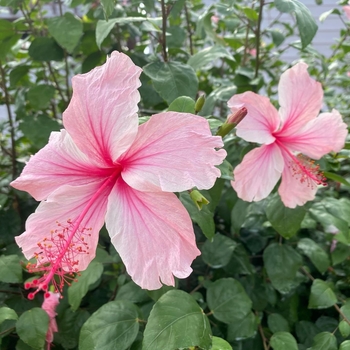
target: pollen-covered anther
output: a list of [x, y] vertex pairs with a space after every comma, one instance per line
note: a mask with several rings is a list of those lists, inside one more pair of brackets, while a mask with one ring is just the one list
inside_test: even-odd
[[319, 185], [327, 186], [326, 179], [324, 175], [320, 170], [320, 166], [317, 164], [315, 164], [315, 161], [301, 154], [298, 154], [297, 157], [293, 157], [290, 163], [289, 167], [292, 171], [293, 177], [297, 178], [301, 183], [306, 183], [309, 188], [314, 188]]

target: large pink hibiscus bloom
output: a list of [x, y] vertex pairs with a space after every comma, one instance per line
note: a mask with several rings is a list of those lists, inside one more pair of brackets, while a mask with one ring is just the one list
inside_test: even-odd
[[246, 107], [249, 113], [237, 127], [237, 135], [247, 141], [259, 143], [263, 145], [251, 151], [243, 158], [243, 162], [235, 168], [232, 185], [241, 199], [248, 201], [258, 201], [267, 197], [282, 175], [282, 180], [278, 191], [285, 206], [293, 208], [299, 205], [303, 205], [308, 201], [314, 199], [318, 184], [324, 184], [324, 179], [318, 168], [310, 158], [317, 159], [332, 151], [337, 152], [341, 150], [344, 144], [347, 133], [347, 127], [339, 113], [335, 109], [330, 113], [322, 113], [317, 117], [322, 106], [323, 94], [322, 85], [309, 77], [306, 63], [299, 63], [282, 74], [280, 80], [278, 88], [280, 108], [278, 112], [268, 99], [251, 92], [235, 95], [228, 101], [228, 105], [234, 112], [237, 108]]
[[35, 257], [38, 264], [29, 266], [31, 270], [43, 270], [45, 275], [30, 286], [45, 290], [55, 274], [61, 276], [61, 283], [55, 286], [60, 289], [65, 279], [64, 273], [84, 270], [95, 255], [99, 231], [105, 222], [113, 244], [120, 255], [132, 279], [144, 289], [158, 289], [163, 284], [174, 285], [174, 277], [185, 278], [191, 273], [191, 263], [200, 253], [196, 246], [190, 217], [174, 192], [187, 190], [195, 186], [200, 189], [210, 189], [221, 172], [215, 167], [222, 162], [226, 154], [225, 150], [215, 150], [223, 146], [221, 138], [212, 136], [206, 119], [191, 114], [167, 112], [152, 116], [148, 122], [138, 127], [137, 105], [139, 101], [140, 69], [124, 54], [114, 52], [105, 64], [86, 74], [78, 75], [73, 78], [73, 97], [63, 116], [64, 129], [59, 132], [53, 132], [47, 145], [30, 159], [19, 178], [12, 182], [12, 187], [29, 192], [35, 199], [42, 200], [35, 213], [28, 218], [25, 232], [15, 239], [27, 259]]

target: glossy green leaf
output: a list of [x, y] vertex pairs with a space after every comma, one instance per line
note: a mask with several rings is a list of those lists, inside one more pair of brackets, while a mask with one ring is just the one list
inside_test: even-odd
[[346, 340], [340, 344], [339, 350], [350, 350], [350, 340]]
[[246, 339], [251, 338], [255, 336], [257, 332], [258, 322], [257, 318], [254, 314], [253, 312], [249, 312], [243, 319], [237, 320], [233, 323], [228, 324], [227, 333], [227, 340], [231, 342], [232, 341]]
[[327, 308], [334, 305], [337, 301], [337, 300], [336, 296], [328, 283], [319, 279], [315, 279], [313, 282], [311, 289], [311, 292], [309, 300], [308, 308], [320, 309]]
[[203, 261], [213, 268], [220, 268], [228, 264], [232, 256], [233, 252], [237, 245], [237, 243], [228, 237], [220, 234], [216, 234], [213, 238], [213, 240], [207, 240], [204, 244], [202, 248], [202, 257]]
[[184, 96], [183, 96], [176, 98], [169, 106], [168, 111], [173, 111], [177, 112], [190, 113], [194, 114], [195, 112], [195, 102], [192, 98]]
[[288, 239], [294, 236], [299, 230], [306, 213], [306, 210], [302, 207], [297, 207], [293, 209], [285, 207], [279, 196], [275, 195], [274, 197], [270, 199], [266, 208], [266, 213], [267, 217], [271, 224], [274, 229], [285, 238]]
[[300, 283], [296, 279], [296, 275], [298, 270], [302, 264], [302, 258], [298, 252], [291, 247], [285, 244], [272, 243], [264, 250], [263, 257], [267, 273], [275, 289], [277, 289], [280, 293], [284, 294], [288, 293]]
[[73, 283], [68, 289], [68, 300], [73, 310], [77, 310], [80, 304], [83, 297], [88, 293], [89, 287], [96, 283], [100, 278], [103, 272], [103, 266], [100, 262], [92, 261], [89, 265], [87, 269], [81, 272], [81, 275], [76, 277], [78, 281]]
[[79, 350], [91, 350], [95, 349], [104, 350], [124, 350], [128, 349], [135, 339], [139, 331], [138, 312], [136, 306], [130, 302], [125, 300], [117, 300], [105, 304], [94, 313], [91, 316], [83, 325], [80, 333], [79, 344]]
[[[49, 32], [61, 47], [65, 49], [71, 54], [75, 48], [80, 40], [83, 33], [83, 25], [81, 21], [71, 13], [67, 12], [63, 16], [55, 17], [48, 19], [48, 28]], [[69, 33], [69, 35], [66, 34]]]
[[208, 66], [208, 68], [213, 66], [212, 65], [218, 64], [217, 63], [218, 59], [225, 58], [227, 58], [231, 60], [234, 60], [233, 56], [222, 46], [218, 45], [216, 45], [204, 49], [198, 52], [191, 57], [190, 58], [187, 63], [195, 70], [204, 69], [202, 68]]
[[34, 39], [29, 48], [28, 52], [30, 56], [33, 60], [40, 61], [61, 61], [64, 57], [64, 52], [62, 48], [58, 45], [54, 39], [46, 37], [39, 37]]
[[212, 348], [211, 346], [210, 350], [232, 350], [232, 348], [230, 344], [228, 342], [221, 338], [214, 336], [212, 338]]
[[187, 96], [193, 99], [195, 98], [198, 88], [198, 79], [192, 67], [188, 65], [177, 62], [165, 62], [155, 61], [143, 67], [144, 73], [151, 78], [154, 88], [163, 99], [170, 105], [174, 100], [180, 96]]
[[242, 321], [251, 311], [252, 306], [252, 302], [246, 293], [240, 282], [232, 278], [223, 278], [216, 281], [209, 286], [207, 290], [207, 300], [208, 306], [216, 319], [228, 324]]
[[328, 255], [317, 243], [312, 240], [308, 238], [302, 238], [298, 243], [298, 249], [299, 249], [308, 257], [309, 257], [312, 262], [321, 273], [323, 273], [327, 270], [330, 265], [330, 260]]
[[281, 315], [276, 313], [273, 313], [269, 315], [267, 320], [269, 329], [270, 329], [272, 333], [283, 332], [290, 332], [290, 329], [288, 321]]
[[311, 346], [310, 350], [336, 350], [338, 349], [336, 337], [331, 333], [327, 332], [322, 332], [315, 336], [312, 347]]
[[315, 20], [310, 11], [304, 4], [297, 0], [274, 0], [274, 4], [279, 11], [286, 13], [294, 13], [296, 17], [298, 29], [299, 29], [299, 34], [301, 39], [302, 47], [304, 48], [310, 44], [315, 35], [317, 31], [318, 27]]
[[17, 314], [13, 309], [6, 307], [1, 307], [0, 310], [0, 325], [3, 321], [8, 320], [16, 320], [18, 319], [18, 315]]
[[292, 334], [291, 334], [287, 332], [278, 332], [274, 333], [270, 340], [270, 344], [273, 349], [276, 350], [298, 350], [298, 346], [296, 341]]
[[119, 287], [116, 297], [116, 299], [124, 300], [128, 300], [134, 303], [141, 303], [149, 300], [149, 297], [146, 291], [137, 285], [132, 281], [131, 281]]
[[16, 255], [3, 255], [1, 256], [0, 257], [0, 280], [1, 282], [10, 283], [21, 283], [22, 281], [22, 268], [20, 262], [20, 258]]
[[350, 183], [343, 177], [340, 175], [334, 173], [328, 172], [323, 172], [324, 176], [327, 178], [336, 182], [338, 182], [348, 187], [350, 187]]
[[339, 324], [339, 330], [341, 334], [344, 338], [347, 338], [350, 334], [350, 326], [348, 322], [344, 320], [342, 320]]
[[36, 349], [40, 349], [44, 347], [46, 335], [48, 329], [49, 321], [49, 317], [47, 313], [43, 309], [39, 308], [34, 308], [23, 313], [19, 318], [16, 325], [16, 331], [21, 340], [28, 345]]
[[203, 311], [189, 294], [179, 290], [171, 290], [162, 296], [154, 305], [145, 328], [142, 350], [159, 350], [185, 348], [195, 346], [205, 349], [209, 349], [211, 345], [211, 332], [209, 322]]

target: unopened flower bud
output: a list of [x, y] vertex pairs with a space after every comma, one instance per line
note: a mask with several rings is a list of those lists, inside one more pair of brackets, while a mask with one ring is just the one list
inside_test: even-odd
[[197, 100], [195, 104], [195, 112], [196, 114], [200, 112], [202, 109], [205, 102], [205, 97], [203, 93]]
[[238, 109], [228, 117], [225, 123], [221, 126], [219, 128], [216, 134], [218, 136], [224, 137], [225, 136], [230, 132], [231, 132], [233, 128], [237, 126], [243, 119], [247, 114], [248, 112], [246, 107], [242, 107]]
[[237, 110], [237, 111], [233, 113], [228, 117], [226, 122], [229, 124], [235, 124], [235, 126], [239, 124], [244, 118], [247, 114], [248, 112], [246, 107], [242, 107]]
[[198, 210], [201, 210], [203, 206], [209, 204], [209, 201], [197, 190], [193, 190], [190, 192], [190, 196], [192, 200], [195, 204], [197, 206]]

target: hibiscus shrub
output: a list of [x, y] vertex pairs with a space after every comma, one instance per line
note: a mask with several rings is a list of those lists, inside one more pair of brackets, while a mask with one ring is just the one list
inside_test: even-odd
[[[0, 0], [4, 17], [0, 21], [0, 123], [1, 127], [0, 258], [0, 349], [36, 349], [173, 350], [177, 349], [248, 350], [350, 350], [350, 196], [348, 124], [350, 113], [350, 5], [346, 1], [321, 16], [322, 21], [337, 17], [342, 28], [329, 56], [311, 47], [319, 26], [309, 10], [300, 0], [244, 1], [161, 0], [40, 1]], [[293, 63], [285, 59], [291, 51], [295, 56]]]

